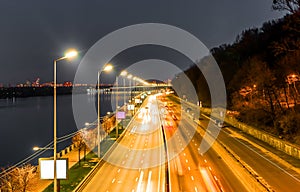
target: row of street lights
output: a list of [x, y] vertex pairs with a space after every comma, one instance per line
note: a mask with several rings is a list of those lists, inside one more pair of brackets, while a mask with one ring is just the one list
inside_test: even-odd
[[[100, 142], [101, 144], [100, 135], [100, 118], [101, 114], [100, 107], [100, 87], [101, 83], [100, 80], [100, 76], [101, 72], [109, 72], [113, 69], [113, 65], [109, 63], [108, 63], [104, 65], [101, 70], [98, 71], [98, 87], [97, 85], [98, 91], [97, 90], [98, 98], [98, 111], [97, 122], [98, 126], [97, 133], [97, 152], [99, 159], [100, 157], [101, 152], [100, 149]], [[123, 77], [124, 101], [124, 108], [126, 104], [125, 89], [126, 84], [125, 80], [126, 78], [129, 79], [129, 89], [131, 89], [131, 81], [134, 80], [135, 82], [139, 82], [145, 85], [150, 85], [146, 81], [140, 78], [128, 73], [127, 71], [123, 70], [119, 75]], [[118, 124], [117, 120], [118, 104], [118, 80], [119, 82], [118, 75], [116, 77], [116, 107], [115, 111], [116, 117], [116, 122], [115, 126], [116, 130], [116, 138], [118, 138]]]
[[[54, 81], [53, 86], [54, 90], [53, 95], [54, 102], [53, 105], [53, 130], [54, 144], [53, 148], [46, 148], [34, 147], [33, 150], [53, 149], [54, 172], [54, 192], [60, 191], [58, 190], [58, 185], [56, 165], [57, 155], [57, 62], [62, 60], [69, 59], [76, 57], [79, 53], [75, 50], [70, 50], [62, 57], [54, 60], [54, 78], [53, 76]], [[113, 65], [106, 63], [98, 72], [98, 86], [97, 84], [98, 92], [98, 106], [97, 127], [98, 125], [97, 134], [97, 146], [98, 144], [97, 150], [98, 156], [100, 159], [100, 84], [101, 86], [100, 80], [100, 76], [101, 72], [108, 72], [112, 70], [113, 70]], [[125, 90], [125, 79], [129, 79], [129, 89], [131, 89], [131, 80], [134, 80], [135, 82], [139, 82], [145, 85], [149, 85], [148, 83], [140, 78], [134, 76], [126, 71], [123, 71], [119, 74], [123, 77], [123, 81], [124, 89]], [[116, 97], [116, 115], [117, 113], [118, 105], [117, 96]], [[117, 123], [117, 119], [116, 122], [116, 136], [118, 137]], [[125, 96], [125, 92], [124, 90], [124, 106], [126, 103]], [[116, 82], [116, 86], [118, 86], [118, 77], [117, 75]], [[118, 94], [117, 92], [116, 95]]]

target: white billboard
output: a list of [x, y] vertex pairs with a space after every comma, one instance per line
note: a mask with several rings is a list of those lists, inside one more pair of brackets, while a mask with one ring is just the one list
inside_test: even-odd
[[128, 108], [128, 110], [134, 110], [135, 107], [136, 106], [131, 104], [127, 106]]
[[[40, 179], [44, 179], [45, 180], [49, 179], [54, 179], [54, 162], [53, 158], [40, 158], [39, 161]], [[67, 179], [68, 167], [68, 158], [61, 158], [56, 160], [56, 173], [57, 179]]]

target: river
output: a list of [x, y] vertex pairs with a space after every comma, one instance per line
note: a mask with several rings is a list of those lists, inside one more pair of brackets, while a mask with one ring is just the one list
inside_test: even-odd
[[[0, 99], [0, 118], [1, 122], [0, 131], [0, 167], [6, 167], [14, 164], [34, 153], [32, 149], [33, 146], [44, 146], [52, 141], [53, 141], [53, 97], [49, 96], [43, 97], [36, 97], [7, 99]], [[72, 106], [72, 95], [61, 95], [57, 97], [57, 137], [60, 137], [78, 130], [73, 117]], [[103, 94], [101, 97], [101, 116], [105, 115], [108, 111], [112, 111], [111, 106], [111, 94]], [[96, 103], [96, 99], [95, 95], [82, 95], [88, 103]], [[71, 143], [71, 141], [67, 141], [58, 145], [58, 149], [62, 149]], [[52, 155], [52, 151], [49, 151], [42, 156], [47, 156]], [[86, 122], [91, 122], [95, 120], [87, 117]], [[123, 101], [123, 97], [121, 97], [119, 101]]]

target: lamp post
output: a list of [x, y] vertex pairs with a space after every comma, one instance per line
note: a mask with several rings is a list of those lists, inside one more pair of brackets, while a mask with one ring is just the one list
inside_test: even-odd
[[130, 93], [129, 91], [130, 94], [129, 99], [131, 99], [131, 84], [132, 80], [131, 82], [133, 75], [129, 74], [127, 77], [129, 80], [129, 89]]
[[118, 123], [117, 119], [118, 105], [118, 76], [116, 76], [116, 94], [115, 92], [116, 96], [115, 94], [116, 100], [116, 104], [115, 119], [116, 133], [116, 140], [118, 137]]
[[112, 65], [107, 63], [107, 64], [104, 65], [101, 70], [98, 71], [98, 108], [97, 125], [98, 125], [97, 132], [97, 146], [98, 144], [97, 152], [99, 159], [100, 157], [100, 142], [101, 144], [100, 137], [100, 114], [101, 116], [100, 111], [100, 75], [102, 71], [103, 71], [107, 72], [112, 70], [113, 68], [113, 66]]
[[54, 146], [53, 150], [54, 156], [53, 154], [54, 164], [54, 192], [57, 192], [58, 190], [57, 181], [56, 168], [57, 150], [57, 113], [57, 89], [56, 91], [57, 85], [57, 68], [56, 66], [58, 61], [70, 58], [77, 56], [78, 52], [74, 50], [70, 50], [70, 51], [66, 53], [64, 57], [59, 58], [55, 60], [54, 61], [54, 82], [53, 86], [54, 90], [54, 114]]
[[123, 104], [126, 109], [125, 103], [126, 105], [126, 99], [125, 92], [126, 94], [125, 87], [125, 78], [127, 75], [128, 74], [127, 71], [122, 71], [121, 74], [122, 77], [123, 75], [123, 86], [124, 96], [123, 101], [124, 103]]

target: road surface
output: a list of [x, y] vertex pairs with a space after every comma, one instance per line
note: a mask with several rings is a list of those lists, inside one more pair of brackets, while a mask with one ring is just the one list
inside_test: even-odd
[[117, 147], [111, 152], [109, 156], [104, 157], [105, 161], [106, 161], [95, 175], [86, 186], [83, 191], [90, 192], [96, 191], [101, 192], [129, 191], [133, 192], [142, 191], [148, 192], [155, 191], [165, 191], [165, 155], [162, 132], [156, 101], [151, 95], [144, 103], [140, 110], [138, 111], [133, 120], [129, 125], [122, 138], [118, 142]]

